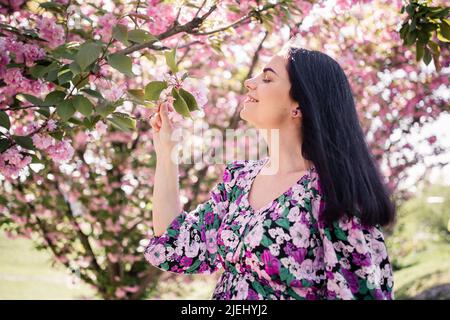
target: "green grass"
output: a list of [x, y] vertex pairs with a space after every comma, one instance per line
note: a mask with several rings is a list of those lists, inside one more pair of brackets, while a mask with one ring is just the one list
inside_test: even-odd
[[407, 299], [412, 298], [424, 291], [440, 284], [450, 284], [450, 244], [436, 243], [431, 245], [426, 251], [421, 253], [409, 266], [399, 270], [394, 273], [396, 299]]
[[0, 299], [39, 299], [43, 300], [52, 299], [94, 299], [94, 290], [82, 283], [78, 283], [72, 284], [70, 274], [63, 267], [52, 267], [50, 261], [51, 253], [43, 251], [38, 251], [34, 248], [31, 240], [21, 238], [13, 239], [8, 239], [2, 231], [0, 234]]

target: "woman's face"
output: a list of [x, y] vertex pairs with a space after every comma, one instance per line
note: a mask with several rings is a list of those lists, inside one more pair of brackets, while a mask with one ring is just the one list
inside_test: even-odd
[[[279, 129], [288, 123], [292, 123], [292, 117], [291, 112], [297, 108], [298, 104], [290, 97], [289, 93], [291, 85], [287, 69], [287, 60], [286, 55], [280, 54], [276, 54], [263, 69], [264, 70], [254, 77], [246, 80], [244, 84], [248, 90], [247, 97], [243, 104], [243, 107], [240, 113], [240, 117], [254, 126], [259, 129]], [[249, 100], [249, 97], [256, 99], [256, 102]]]

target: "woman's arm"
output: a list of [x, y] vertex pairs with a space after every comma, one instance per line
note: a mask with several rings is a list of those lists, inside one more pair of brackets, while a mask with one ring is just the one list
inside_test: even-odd
[[157, 160], [153, 193], [153, 197], [152, 201], [153, 205], [153, 228], [156, 236], [162, 235], [168, 227], [171, 222], [181, 213], [182, 207], [179, 198], [179, 183], [178, 178], [179, 174], [178, 165], [173, 163], [170, 158], [170, 154], [163, 154], [158, 156]]
[[156, 236], [162, 235], [168, 227], [171, 222], [181, 213], [182, 207], [179, 198], [179, 183], [178, 178], [179, 176], [178, 163], [171, 160], [172, 151], [176, 144], [171, 138], [173, 127], [168, 117], [167, 104], [164, 103], [159, 106], [158, 112], [151, 119], [150, 123], [153, 130], [153, 141], [157, 159], [152, 203], [153, 205], [153, 228]]

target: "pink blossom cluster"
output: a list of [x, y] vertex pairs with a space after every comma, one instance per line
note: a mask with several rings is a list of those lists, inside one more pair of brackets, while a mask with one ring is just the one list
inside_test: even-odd
[[39, 30], [39, 36], [47, 41], [48, 46], [51, 48], [55, 48], [64, 43], [65, 37], [64, 28], [60, 25], [57, 24], [53, 18], [42, 17], [37, 20], [37, 27]]
[[[25, 63], [27, 67], [33, 66], [34, 62], [43, 58], [46, 56], [45, 50], [34, 44], [24, 43], [15, 39], [10, 37], [0, 39], [0, 48], [3, 55], [12, 54], [16, 63]], [[4, 65], [2, 64], [3, 58], [0, 62], [0, 65]]]
[[74, 149], [67, 139], [59, 141], [50, 136], [38, 133], [33, 135], [32, 140], [35, 147], [41, 150], [46, 152], [51, 159], [56, 162], [65, 162], [69, 160], [73, 157], [74, 153]]
[[97, 88], [108, 101], [116, 101], [122, 97], [127, 89], [127, 83], [124, 82], [119, 84], [115, 83], [112, 83], [110, 80], [102, 78], [97, 78], [94, 82]]
[[31, 163], [32, 158], [28, 155], [24, 155], [21, 151], [17, 145], [16, 145], [1, 153], [0, 154], [0, 173], [4, 176], [11, 179], [16, 179], [19, 175], [22, 169]]
[[32, 80], [24, 77], [20, 68], [9, 68], [4, 72], [2, 77], [4, 82], [7, 84], [7, 87], [2, 89], [2, 94], [5, 94], [5, 96], [9, 96], [13, 95], [17, 93], [26, 93], [39, 96], [43, 93], [41, 92], [48, 90], [49, 87], [40, 80]]
[[151, 34], [158, 35], [165, 31], [171, 26], [175, 19], [175, 14], [173, 5], [161, 3], [161, 0], [148, 0], [148, 4], [147, 13], [148, 16], [152, 21], [148, 23], [149, 30]]
[[0, 14], [7, 14], [8, 9], [12, 10], [13, 11], [18, 11], [21, 7], [24, 4], [25, 0], [12, 0], [14, 1], [8, 0], [0, 0]]
[[99, 26], [94, 31], [95, 34], [100, 36], [102, 40], [102, 41], [106, 42], [110, 40], [112, 36], [112, 32], [113, 28], [118, 22], [117, 17], [112, 13], [106, 13], [98, 18], [97, 25]]

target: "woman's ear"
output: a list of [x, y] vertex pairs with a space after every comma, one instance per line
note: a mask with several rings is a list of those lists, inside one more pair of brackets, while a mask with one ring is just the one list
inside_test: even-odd
[[301, 113], [299, 105], [297, 102], [295, 102], [291, 104], [291, 115], [293, 118], [300, 117], [301, 117]]

